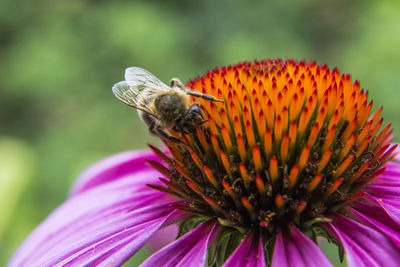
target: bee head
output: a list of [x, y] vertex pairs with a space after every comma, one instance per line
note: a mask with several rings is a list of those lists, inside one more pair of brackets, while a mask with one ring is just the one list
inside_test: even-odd
[[195, 132], [196, 126], [201, 124], [204, 123], [203, 113], [202, 112], [199, 105], [197, 103], [193, 103], [189, 108], [186, 113], [177, 123], [175, 130], [185, 133], [191, 133]]

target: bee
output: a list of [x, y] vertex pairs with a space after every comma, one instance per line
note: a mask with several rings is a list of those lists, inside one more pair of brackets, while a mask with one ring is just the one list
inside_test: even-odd
[[142, 120], [149, 128], [149, 132], [154, 135], [171, 141], [177, 143], [181, 143], [181, 140], [170, 135], [165, 131], [169, 129], [185, 134], [194, 132], [197, 125], [202, 125], [205, 121], [199, 104], [195, 103], [190, 104], [190, 96], [202, 98], [209, 101], [224, 103], [224, 100], [217, 99], [213, 96], [190, 90], [177, 78], [173, 78], [168, 86], [162, 82], [153, 74], [139, 67], [130, 67], [125, 70], [125, 81], [121, 81], [115, 84], [112, 88], [114, 95], [122, 102], [137, 109], [139, 116]]

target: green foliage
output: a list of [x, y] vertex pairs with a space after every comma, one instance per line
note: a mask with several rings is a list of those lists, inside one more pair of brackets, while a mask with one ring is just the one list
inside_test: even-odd
[[208, 266], [222, 266], [223, 264], [229, 257], [238, 246], [243, 239], [244, 239], [244, 235], [235, 229], [226, 228], [224, 231], [212, 245], [208, 250]]
[[187, 219], [180, 223], [177, 238], [179, 238], [192, 230], [206, 221], [203, 217], [194, 216]]
[[[29, 146], [22, 141], [14, 138], [7, 138], [0, 136], [0, 210], [1, 214], [0, 227], [0, 240], [5, 240], [10, 246], [5, 245], [6, 242], [0, 244], [0, 250], [4, 253], [12, 253], [12, 247], [18, 245], [16, 242], [16, 237], [23, 238], [25, 236], [18, 236], [18, 233], [13, 233], [16, 234], [14, 238], [10, 238], [8, 225], [12, 224], [12, 219], [19, 207], [19, 200], [28, 187], [32, 182], [35, 171], [34, 163], [35, 161], [33, 154]], [[18, 225], [21, 229], [24, 225], [23, 223]]]
[[[400, 127], [397, 92], [400, 55], [399, 13], [400, 5], [396, 0], [372, 1], [320, 1], [314, 0], [292, 1], [182, 1], [97, 1], [1, 0], [0, 5], [0, 135], [16, 138], [30, 158], [35, 158], [35, 171], [25, 161], [25, 152], [16, 156], [22, 177], [18, 178], [21, 184], [12, 186], [0, 208], [1, 217], [12, 209], [2, 223], [3, 234], [0, 238], [0, 265], [4, 266], [13, 251], [32, 229], [66, 198], [70, 186], [77, 174], [90, 164], [108, 155], [125, 150], [146, 148], [146, 142], [157, 143], [137, 116], [135, 111], [119, 103], [111, 93], [111, 86], [123, 78], [123, 69], [129, 66], [138, 66], [148, 69], [166, 82], [175, 75], [184, 80], [203, 74], [210, 68], [246, 60], [278, 57], [314, 60], [353, 74], [370, 93], [375, 102], [374, 109], [382, 105], [386, 106], [383, 113], [386, 122], [392, 121], [396, 133]], [[8, 155], [12, 152], [0, 148], [0, 152]]]

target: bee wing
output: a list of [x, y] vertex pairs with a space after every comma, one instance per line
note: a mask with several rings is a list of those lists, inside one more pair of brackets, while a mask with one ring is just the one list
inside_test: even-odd
[[151, 99], [157, 94], [161, 92], [169, 92], [174, 90], [162, 82], [154, 75], [146, 70], [138, 67], [130, 67], [125, 70], [125, 79], [128, 84], [131, 88], [136, 90], [144, 95], [149, 99]]
[[124, 103], [137, 109], [145, 112], [155, 117], [156, 117], [155, 112], [151, 109], [149, 99], [139, 90], [137, 86], [136, 87], [132, 87], [125, 81], [121, 81], [117, 83], [112, 87], [113, 94], [118, 98], [118, 99]]

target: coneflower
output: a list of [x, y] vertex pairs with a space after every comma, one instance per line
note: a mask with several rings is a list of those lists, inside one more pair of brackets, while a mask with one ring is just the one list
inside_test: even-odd
[[[322, 236], [338, 245], [345, 253], [348, 266], [390, 266], [400, 261], [400, 166], [395, 145], [389, 145], [393, 137], [389, 124], [384, 126], [380, 107], [371, 115], [372, 101], [368, 101], [368, 92], [361, 89], [358, 81], [352, 81], [350, 75], [341, 73], [336, 69], [330, 70], [327, 66], [291, 60], [267, 60], [259, 62], [246, 62], [214, 70], [186, 84], [191, 89], [224, 99], [226, 103], [216, 103], [194, 98], [201, 106], [207, 122], [197, 127], [195, 133], [175, 135], [184, 143], [164, 142], [169, 151], [150, 146], [156, 155], [124, 153], [99, 163], [84, 173], [78, 180], [69, 199], [38, 227], [19, 249], [10, 262], [10, 266], [52, 265], [120, 265], [132, 255], [160, 228], [176, 223], [180, 226], [178, 239], [150, 256], [142, 265], [147, 266], [259, 266], [330, 266], [330, 262], [317, 246], [317, 237]], [[143, 158], [147, 158], [148, 164], [160, 174], [143, 165]]]

